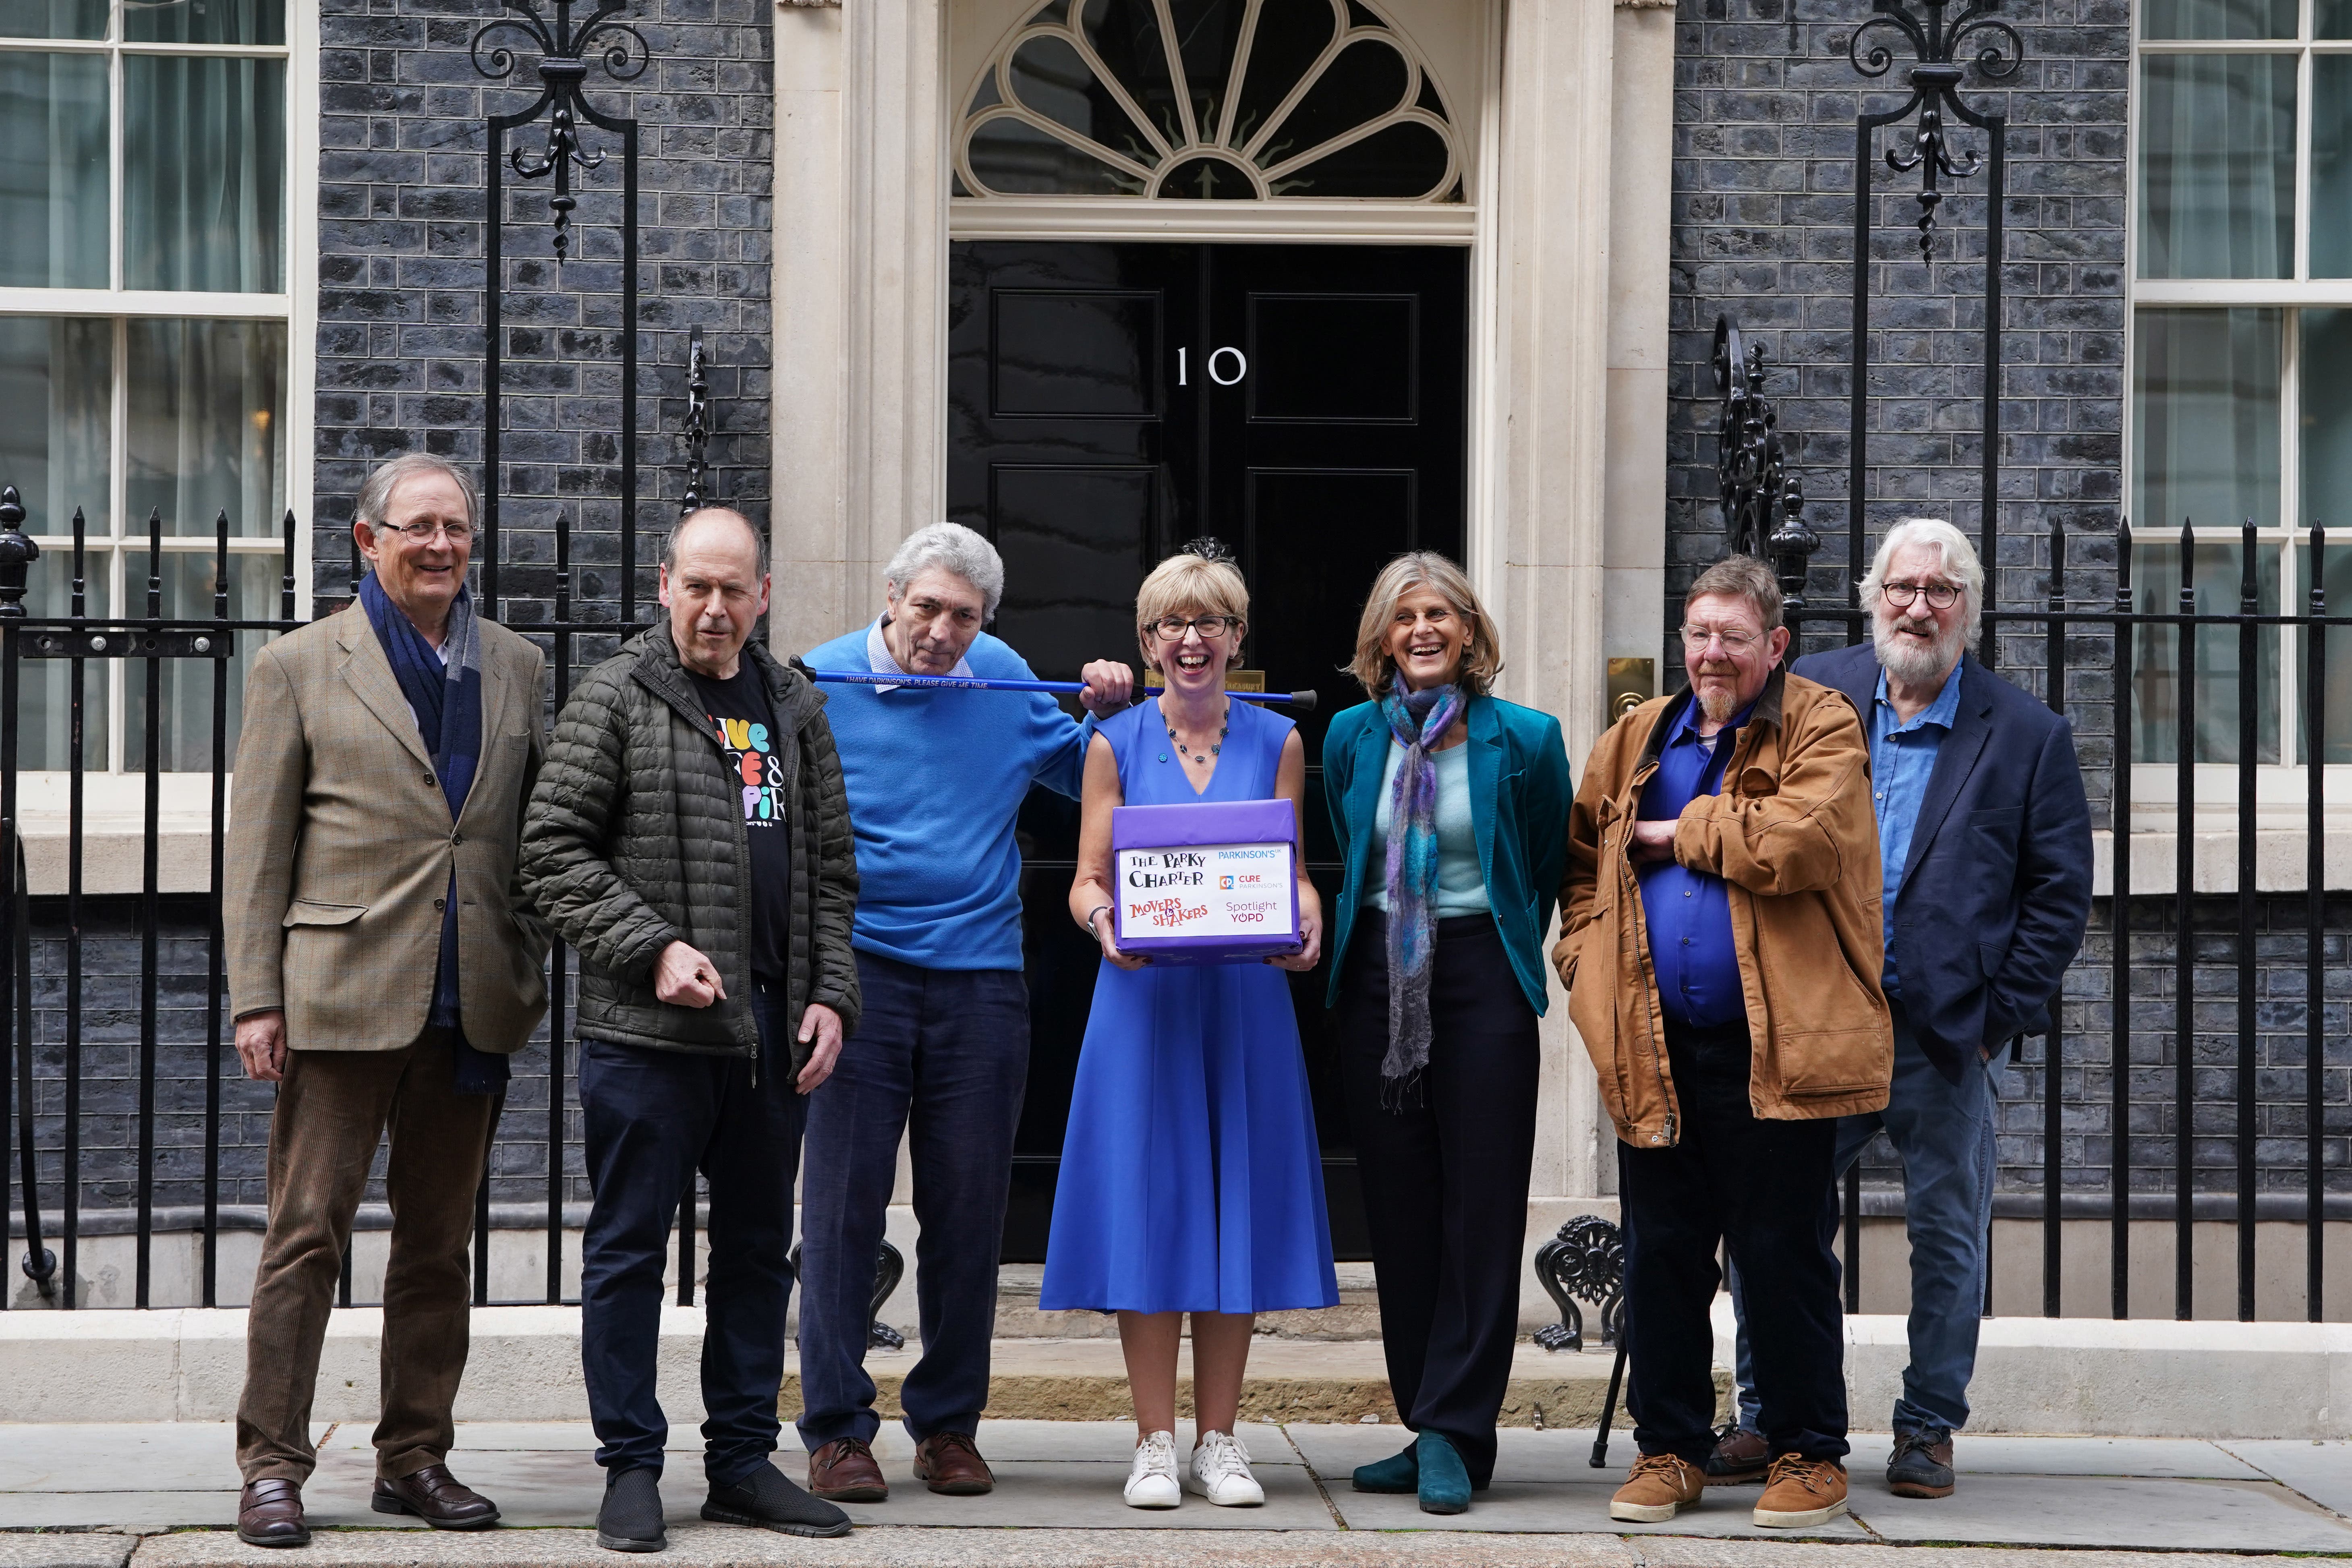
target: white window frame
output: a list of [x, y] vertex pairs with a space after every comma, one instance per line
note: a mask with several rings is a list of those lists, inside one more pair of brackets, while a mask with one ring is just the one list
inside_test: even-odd
[[[294, 567], [299, 605], [307, 608], [310, 578], [318, 268], [319, 47], [317, 8], [304, 0], [286, 0], [284, 45], [215, 45], [123, 41], [123, 0], [111, 0], [104, 38], [0, 37], [0, 51], [100, 56], [109, 61], [109, 288], [0, 288], [0, 316], [112, 320], [108, 506], [114, 533], [89, 539], [93, 591], [104, 586], [109, 617], [135, 618], [145, 613], [145, 520], [127, 516], [127, 323], [137, 319], [264, 321], [285, 323], [288, 355], [285, 380], [286, 505], [296, 516]], [[285, 291], [273, 294], [136, 289], [122, 288], [123, 60], [133, 56], [278, 59], [286, 65]], [[144, 774], [133, 766], [126, 727], [131, 661], [110, 658], [99, 667], [107, 686], [110, 731], [105, 765], [84, 773], [90, 833], [137, 832]], [[63, 769], [22, 773], [28, 840], [63, 828], [69, 773]], [[209, 793], [181, 784], [166, 792], [166, 845], [209, 820]], [[71, 573], [70, 519], [37, 518], [31, 531], [44, 556], [31, 570]], [[283, 533], [230, 537], [230, 553], [283, 560]], [[216, 545], [211, 531], [163, 535], [163, 553], [213, 555]], [[165, 869], [165, 890], [194, 890], [181, 889], [186, 868]], [[275, 595], [248, 618], [275, 618]], [[176, 773], [183, 780], [210, 773], [199, 768]], [[249, 647], [263, 635], [245, 632]]]
[[[2279, 551], [2279, 613], [2295, 613], [2309, 603], [2297, 548], [2308, 541], [2308, 528], [2291, 524], [2303, 514], [2300, 441], [2300, 309], [2352, 307], [2352, 278], [2313, 279], [2308, 273], [2314, 57], [2352, 54], [2352, 39], [2314, 39], [2315, 0], [2298, 0], [2294, 37], [2251, 39], [2143, 39], [2144, 7], [2135, 6], [2127, 97], [2122, 481], [2127, 509], [2134, 488], [2137, 319], [2141, 309], [2259, 308], [2281, 313], [2280, 520], [2256, 531], [2256, 549]], [[2297, 58], [2293, 272], [2281, 279], [2148, 279], [2139, 276], [2142, 62], [2150, 57], [2223, 54], [2292, 55]], [[2281, 627], [2278, 680], [2280, 762], [2256, 764], [2257, 805], [2263, 832], [2299, 830], [2307, 801], [2305, 764], [2294, 762], [2302, 726], [2302, 662], [2291, 627]], [[2193, 769], [2198, 835], [2222, 829], [2235, 836], [2240, 764], [2200, 763]], [[2134, 816], [2174, 821], [2178, 782], [2177, 763], [2132, 763], [2126, 750], [2117, 763], [2130, 766]], [[2322, 764], [2331, 837], [2352, 828], [2352, 764]], [[2179, 544], [2179, 521], [2133, 517], [2134, 542], [2141, 545]], [[2198, 544], [2239, 544], [2243, 535], [2238, 520], [2196, 521], [2193, 536]], [[2168, 610], [2177, 584], [2152, 584], [2134, 569], [2135, 599], [2154, 589]], [[2329, 531], [2328, 550], [2352, 549], [2352, 525]], [[2127, 650], [2117, 658], [2116, 679], [2130, 679], [2132, 660]], [[2347, 714], [2330, 733], [2352, 734], [2352, 714]], [[2147, 720], [2135, 706], [2134, 733], [2143, 732]], [[2352, 614], [2352, 605], [2330, 605], [2330, 614]]]

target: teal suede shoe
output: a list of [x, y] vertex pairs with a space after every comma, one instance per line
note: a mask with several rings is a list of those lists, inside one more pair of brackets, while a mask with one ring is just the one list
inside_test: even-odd
[[1415, 1446], [1409, 1445], [1403, 1451], [1389, 1458], [1357, 1468], [1353, 1472], [1352, 1482], [1354, 1490], [1370, 1493], [1402, 1494], [1416, 1492], [1419, 1485], [1419, 1470]]
[[1441, 1515], [1459, 1514], [1467, 1511], [1473, 1489], [1462, 1458], [1449, 1440], [1437, 1433], [1424, 1431], [1419, 1435], [1415, 1448], [1420, 1510]]

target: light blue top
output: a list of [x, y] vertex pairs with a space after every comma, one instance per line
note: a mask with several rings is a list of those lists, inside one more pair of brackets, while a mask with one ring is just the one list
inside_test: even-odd
[[[1044, 693], [827, 685], [825, 710], [843, 768], [861, 881], [851, 943], [855, 949], [929, 969], [1019, 971], [1023, 966], [1016, 816], [1033, 783], [1075, 799], [1080, 795], [1088, 731]], [[982, 632], [965, 655], [970, 674], [983, 679], [1036, 679], [1024, 659], [1003, 641]], [[811, 650], [803, 662], [814, 669], [866, 671], [870, 667], [868, 626]]]
[[[1434, 914], [1439, 919], [1489, 912], [1490, 905], [1480, 864], [1471, 804], [1467, 746], [1459, 745], [1433, 753], [1437, 770], [1436, 820], [1438, 848], [1438, 883]], [[1393, 821], [1393, 792], [1406, 747], [1391, 740], [1382, 777], [1369, 854], [1370, 865], [1377, 868], [1367, 878], [1364, 904], [1385, 913], [1390, 909], [1385, 872], [1386, 847]]]
[[1883, 982], [1887, 995], [1899, 996], [1894, 953], [1894, 931], [1896, 898], [1908, 860], [1912, 836], [1940, 749], [1957, 720], [1962, 664], [1957, 661], [1934, 701], [1907, 723], [1900, 721], [1889, 698], [1885, 671], [1880, 671], [1870, 719], [1871, 772], [1882, 858], [1885, 957]]

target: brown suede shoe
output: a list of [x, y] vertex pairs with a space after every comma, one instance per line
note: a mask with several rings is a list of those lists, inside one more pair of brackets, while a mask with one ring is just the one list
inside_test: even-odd
[[241, 1490], [236, 1534], [245, 1543], [264, 1548], [299, 1547], [308, 1545], [311, 1539], [301, 1502], [299, 1483], [281, 1478], [268, 1478], [247, 1483]]
[[1720, 1430], [1717, 1441], [1705, 1466], [1707, 1485], [1745, 1484], [1763, 1479], [1769, 1458], [1769, 1446], [1760, 1435], [1732, 1423]]
[[953, 1496], [982, 1495], [992, 1491], [993, 1477], [970, 1435], [949, 1431], [935, 1434], [917, 1445], [914, 1470], [915, 1479], [925, 1480], [931, 1492]]
[[809, 1490], [814, 1496], [834, 1502], [880, 1502], [887, 1500], [888, 1486], [866, 1442], [855, 1438], [843, 1438], [823, 1445], [809, 1457]]
[[1846, 1511], [1848, 1489], [1844, 1468], [1834, 1459], [1811, 1459], [1790, 1452], [1780, 1456], [1771, 1462], [1765, 1491], [1753, 1510], [1753, 1524], [1766, 1528], [1801, 1528], [1819, 1525]]
[[1635, 1522], [1663, 1522], [1672, 1520], [1681, 1509], [1697, 1504], [1703, 1497], [1706, 1480], [1702, 1469], [1672, 1454], [1638, 1456], [1624, 1484], [1612, 1498], [1609, 1515], [1612, 1520]]
[[378, 1513], [413, 1515], [423, 1519], [432, 1529], [460, 1531], [484, 1529], [498, 1523], [500, 1515], [496, 1504], [458, 1482], [445, 1465], [435, 1464], [398, 1479], [377, 1479], [370, 1505]]

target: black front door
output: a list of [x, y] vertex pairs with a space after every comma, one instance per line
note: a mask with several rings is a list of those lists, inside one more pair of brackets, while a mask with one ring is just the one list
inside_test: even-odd
[[[1445, 247], [967, 242], [953, 247], [950, 273], [949, 516], [987, 533], [1006, 561], [1007, 586], [995, 628], [1045, 679], [1071, 679], [1089, 658], [1136, 660], [1133, 595], [1149, 568], [1188, 540], [1212, 534], [1237, 554], [1254, 598], [1245, 660], [1276, 689], [1316, 689], [1319, 709], [1299, 719], [1307, 755], [1307, 865], [1328, 904], [1337, 896], [1336, 845], [1322, 803], [1319, 754], [1329, 715], [1362, 698], [1346, 667], [1370, 580], [1394, 553], [1415, 547], [1462, 556], [1465, 512], [1466, 251]], [[1099, 955], [1066, 910], [1078, 824], [1076, 803], [1038, 789], [1020, 820], [1034, 1047], [1003, 1254], [1007, 1261], [1042, 1261], [1070, 1094]], [[1322, 1142], [1335, 1247], [1342, 1258], [1367, 1257], [1367, 1242], [1320, 972], [1292, 978]]]

